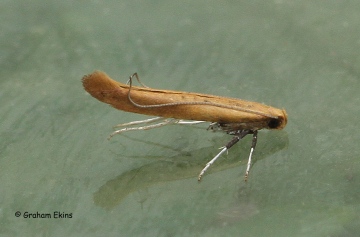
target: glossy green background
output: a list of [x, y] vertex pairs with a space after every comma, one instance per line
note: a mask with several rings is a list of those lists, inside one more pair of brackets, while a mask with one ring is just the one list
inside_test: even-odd
[[[360, 1], [79, 1], [4, 1], [0, 3], [0, 191], [0, 236], [11, 236], [357, 236], [360, 231], [360, 163], [359, 159], [360, 47]], [[103, 70], [116, 80], [125, 82], [130, 74], [137, 72], [149, 87], [207, 93], [234, 97], [261, 102], [287, 110], [290, 119], [284, 131], [261, 131], [248, 184], [243, 179], [251, 141], [249, 136], [234, 147], [211, 168], [201, 183], [197, 183], [196, 177], [203, 166], [231, 137], [227, 134], [206, 132], [206, 126], [170, 126], [150, 131], [130, 133], [107, 140], [113, 125], [148, 117], [115, 110], [89, 96], [82, 88], [80, 78], [96, 69]], [[15, 216], [15, 211], [37, 213], [72, 213], [72, 219], [31, 219]]]

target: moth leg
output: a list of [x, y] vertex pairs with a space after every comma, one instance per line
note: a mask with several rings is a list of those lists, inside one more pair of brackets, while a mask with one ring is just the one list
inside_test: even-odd
[[256, 129], [253, 133], [252, 143], [249, 156], [247, 166], [244, 181], [245, 179], [245, 183], [246, 182], [248, 178], [251, 165], [252, 156], [253, 152], [255, 149], [257, 141], [257, 133]]
[[218, 122], [215, 122], [211, 123], [207, 129], [208, 130], [217, 131], [222, 130], [221, 126]]
[[223, 149], [211, 160], [210, 160], [202, 170], [198, 176], [198, 181], [200, 182], [202, 177], [207, 170], [216, 160], [216, 159], [226, 151], [227, 151], [228, 148], [226, 146], [221, 148]]
[[[114, 128], [117, 128], [124, 127], [124, 128], [116, 130], [111, 134], [110, 135], [108, 139], [110, 139], [117, 134], [119, 134], [128, 131], [147, 130], [160, 127], [171, 124], [190, 125], [202, 123], [207, 121], [189, 121], [171, 118], [158, 117], [154, 117], [156, 118], [153, 118], [125, 123], [114, 126]], [[133, 127], [128, 127], [130, 126], [137, 125], [141, 125], [143, 124], [145, 126]], [[151, 124], [155, 122], [159, 122], [155, 124]], [[150, 124], [150, 125], [146, 125], [146, 124]]]
[[244, 137], [248, 134], [252, 133], [252, 131], [248, 130], [242, 130], [244, 131], [240, 131], [223, 147], [222, 148], [222, 149], [213, 159], [209, 161], [200, 173], [198, 177], [198, 181], [201, 181], [201, 179], [204, 174], [208, 169], [223, 153], [227, 151], [234, 145]]
[[208, 122], [206, 121], [191, 121], [181, 120], [177, 120], [179, 121], [175, 123], [177, 124], [184, 125], [191, 125], [203, 123]]
[[130, 131], [147, 130], [164, 126], [169, 124], [173, 124], [178, 122], [178, 120], [176, 119], [171, 119], [159, 117], [160, 118], [155, 118], [151, 121], [146, 120], [140, 121], [136, 121], [125, 124], [119, 124], [122, 126], [132, 125], [136, 124], [149, 123], [156, 121], [163, 121], [158, 123], [149, 125], [137, 127], [126, 127], [115, 131], [111, 134], [110, 135], [108, 139], [110, 139], [114, 136], [121, 133], [125, 132]]
[[163, 117], [156, 117], [154, 118], [146, 119], [144, 120], [134, 121], [126, 123], [116, 125], [115, 127], [114, 125], [114, 128], [123, 127], [132, 125], [145, 124], [151, 123], [157, 121], [165, 120], [165, 118]]

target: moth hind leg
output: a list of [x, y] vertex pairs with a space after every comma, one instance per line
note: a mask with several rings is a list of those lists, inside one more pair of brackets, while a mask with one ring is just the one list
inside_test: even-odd
[[[118, 129], [111, 134], [110, 135], [108, 139], [110, 139], [114, 136], [121, 133], [129, 131], [134, 131], [147, 130], [155, 128], [157, 128], [171, 124], [190, 125], [197, 124], [205, 122], [206, 121], [188, 121], [179, 119], [169, 118], [160, 117], [157, 117], [153, 118], [125, 123], [116, 125], [114, 128], [120, 128], [122, 129]], [[138, 126], [135, 125], [140, 125]]]

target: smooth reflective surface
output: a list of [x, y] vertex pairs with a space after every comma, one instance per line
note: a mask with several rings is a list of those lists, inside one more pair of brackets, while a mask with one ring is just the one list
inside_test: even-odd
[[[31, 5], [18, 1], [3, 1], [1, 5], [0, 62], [0, 170], [0, 233], [5, 236], [281, 236], [357, 236], [360, 230], [360, 174], [358, 121], [359, 117], [360, 87], [358, 11], [358, 1], [320, 3], [288, 1], [258, 1], [148, 2], [111, 1], [107, 2], [33, 1]], [[215, 94], [260, 102], [286, 110], [290, 119], [284, 131], [260, 131], [248, 183], [243, 180], [252, 137], [246, 137], [215, 163], [198, 184], [197, 176], [205, 164], [232, 138], [228, 135], [206, 131], [206, 125], [186, 126], [169, 126], [148, 131], [130, 133], [106, 139], [116, 124], [142, 119], [147, 117], [118, 111], [93, 99], [82, 89], [81, 78], [96, 69], [103, 70], [116, 80], [125, 82], [132, 73], [137, 72], [144, 83], [149, 87]]]

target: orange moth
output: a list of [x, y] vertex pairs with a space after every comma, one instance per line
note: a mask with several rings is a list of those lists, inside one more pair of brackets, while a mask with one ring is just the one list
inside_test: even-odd
[[[91, 95], [102, 102], [106, 103], [117, 109], [129, 112], [155, 116], [158, 117], [140, 121], [135, 121], [118, 125], [116, 127], [125, 127], [112, 133], [109, 138], [115, 135], [126, 131], [137, 130], [145, 130], [160, 127], [169, 124], [195, 124], [205, 122], [211, 122], [209, 129], [214, 130], [221, 130], [233, 136], [232, 140], [226, 144], [218, 154], [206, 164], [204, 169], [199, 173], [198, 180], [200, 181], [204, 173], [215, 161], [218, 157], [229, 149], [241, 139], [249, 134], [253, 134], [252, 144], [248, 161], [245, 177], [246, 182], [251, 164], [251, 158], [257, 142], [257, 131], [261, 129], [283, 129], [287, 122], [287, 115], [285, 110], [268, 106], [260, 103], [237, 99], [212, 95], [179, 91], [155, 89], [147, 87], [132, 86], [132, 80], [134, 77], [141, 83], [136, 72], [131, 76], [128, 84], [124, 84], [113, 80], [106, 74], [100, 71], [96, 71], [83, 77], [82, 82], [85, 90]], [[144, 125], [145, 126], [130, 127], [134, 125]]]

